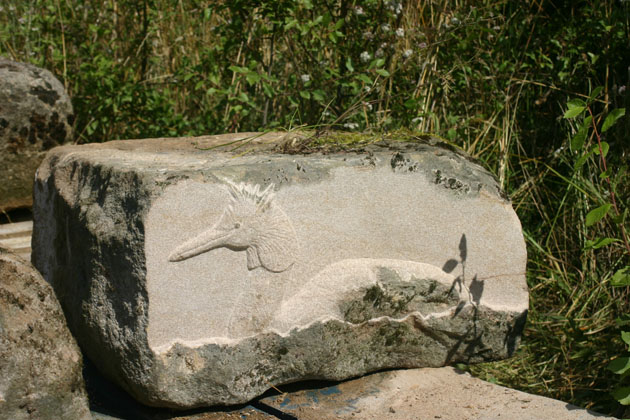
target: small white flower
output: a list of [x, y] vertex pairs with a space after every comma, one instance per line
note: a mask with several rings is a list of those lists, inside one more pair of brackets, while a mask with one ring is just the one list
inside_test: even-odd
[[403, 53], [403, 57], [406, 59], [410, 57], [413, 53], [413, 50], [409, 49], [406, 49]]
[[324, 117], [327, 117], [332, 115], [330, 111], [326, 110], [322, 113], [323, 118]]
[[33, 27], [32, 26], [31, 31], [36, 32], [40, 31], [39, 30], [39, 28], [37, 27]]
[[365, 15], [365, 13], [361, 6], [356, 6], [354, 9], [354, 11], [355, 15], [360, 16]]
[[376, 52], [375, 53], [375, 57], [380, 58], [384, 56], [384, 50], [382, 48], [378, 48]]
[[422, 123], [423, 119], [423, 117], [419, 116], [414, 118], [410, 121], [415, 124], [419, 124]]
[[372, 32], [370, 31], [364, 31], [362, 35], [363, 39], [368, 40], [372, 40], [374, 36]]
[[18, 20], [19, 23], [21, 24], [25, 24], [26, 22], [26, 18], [22, 17], [21, 16]]
[[405, 32], [403, 28], [401, 27], [402, 28], [398, 28], [395, 33], [397, 37], [404, 37]]
[[455, 17], [454, 16], [451, 20], [451, 23], [454, 25], [459, 25], [461, 23], [459, 19]]
[[382, 24], [381, 26], [381, 30], [384, 32], [389, 32], [391, 30], [391, 26], [388, 24]]
[[498, 31], [497, 32], [501, 30], [500, 26], [495, 26], [492, 28], [494, 31]]
[[13, 11], [11, 12], [15, 11], [15, 7], [12, 5], [9, 6], [9, 11]]
[[362, 102], [362, 105], [366, 108], [367, 108], [368, 111], [372, 111], [373, 107], [371, 103], [363, 101], [365, 102]]
[[302, 74], [300, 77], [303, 83], [306, 83], [310, 81], [310, 75], [308, 74]]
[[364, 51], [360, 54], [360, 60], [364, 63], [368, 62], [371, 58], [370, 52]]
[[366, 92], [366, 93], [370, 93], [371, 91], [371, 87], [369, 86], [365, 86], [364, 89]]
[[626, 90], [626, 86], [624, 85], [623, 85], [619, 87], [618, 90], [619, 95], [620, 95], [624, 94]]
[[427, 44], [426, 42], [422, 42], [417, 46], [421, 49], [425, 49], [427, 48]]
[[351, 130], [357, 129], [359, 126], [359, 124], [358, 123], [348, 122], [343, 125], [343, 127], [348, 129]]

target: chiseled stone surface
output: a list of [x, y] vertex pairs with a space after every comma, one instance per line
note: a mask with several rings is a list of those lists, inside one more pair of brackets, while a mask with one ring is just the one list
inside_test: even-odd
[[308, 155], [287, 153], [284, 134], [273, 133], [260, 136], [246, 134], [193, 138], [122, 141], [81, 146], [66, 146], [52, 150], [38, 171], [35, 189], [33, 262], [57, 290], [75, 335], [98, 368], [145, 404], [180, 408], [246, 402], [274, 385], [315, 378], [339, 380], [390, 367], [434, 367], [457, 362], [478, 362], [508, 357], [517, 347], [529, 302], [525, 280], [526, 250], [518, 219], [490, 174], [464, 157], [426, 143], [376, 143], [349, 150], [310, 150]]
[[49, 71], [29, 64], [13, 61], [0, 57], [0, 162], [0, 211], [6, 211], [14, 208], [27, 207], [32, 204], [32, 188], [35, 171], [44, 157], [47, 150], [70, 140], [72, 135], [73, 113], [71, 102], [63, 86]]
[[325, 388], [298, 391], [263, 399], [263, 403], [301, 420], [337, 419], [369, 420], [373, 419], [394, 420], [425, 419], [456, 420], [539, 420], [543, 419], [568, 420], [614, 419], [557, 400], [525, 393], [489, 383], [472, 377], [467, 373], [448, 367], [390, 371], [371, 375]]
[[64, 315], [51, 287], [31, 265], [12, 253], [0, 248], [0, 418], [15, 420], [55, 420], [59, 419], [78, 420], [91, 419], [81, 371], [82, 365], [81, 354], [66, 325]]

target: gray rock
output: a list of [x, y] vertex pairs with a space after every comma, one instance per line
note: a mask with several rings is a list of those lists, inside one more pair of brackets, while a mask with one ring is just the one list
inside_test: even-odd
[[91, 419], [83, 382], [81, 353], [67, 327], [63, 313], [51, 287], [30, 264], [8, 251], [0, 249], [0, 418], [15, 420]]
[[72, 331], [100, 370], [145, 404], [178, 408], [241, 403], [257, 396], [273, 385], [314, 378], [342, 380], [386, 367], [433, 367], [460, 362], [480, 362], [509, 357], [518, 344], [529, 303], [525, 277], [526, 250], [518, 219], [490, 174], [461, 155], [423, 143], [377, 143], [350, 150], [302, 147], [309, 155], [286, 153], [294, 149], [280, 133], [259, 136], [248, 134], [194, 138], [121, 141], [53, 149], [39, 169], [35, 188], [33, 261], [59, 294]]
[[0, 57], [0, 162], [0, 180], [0, 211], [6, 211], [14, 208], [29, 207], [32, 203], [32, 188], [35, 171], [48, 150], [70, 140], [72, 136], [73, 112], [71, 102], [62, 85], [49, 71], [32, 65], [8, 60]]

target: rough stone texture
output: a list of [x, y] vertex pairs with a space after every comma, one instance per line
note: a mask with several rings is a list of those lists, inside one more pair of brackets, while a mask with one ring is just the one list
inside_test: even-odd
[[81, 354], [66, 325], [64, 315], [51, 287], [30, 264], [6, 250], [0, 249], [0, 418], [15, 420], [91, 419], [81, 371], [82, 363]]
[[71, 102], [62, 85], [49, 71], [27, 64], [8, 60], [0, 57], [0, 180], [0, 211], [6, 211], [14, 208], [27, 207], [32, 204], [32, 187], [36, 169], [49, 149], [70, 140], [72, 135], [73, 113]]
[[485, 382], [453, 368], [445, 367], [393, 371], [375, 374], [329, 387], [300, 391], [262, 399], [263, 403], [301, 420], [340, 419], [367, 419], [400, 420], [419, 419], [462, 420], [539, 420], [543, 419], [570, 420], [613, 419], [557, 400], [529, 394]]
[[82, 146], [66, 146], [52, 150], [38, 171], [35, 190], [33, 262], [57, 291], [75, 336], [99, 369], [145, 404], [178, 408], [246, 402], [275, 385], [306, 379], [345, 379], [383, 368], [441, 366], [457, 362], [478, 362], [508, 357], [516, 349], [529, 304], [525, 279], [526, 252], [519, 221], [489, 173], [458, 154], [423, 143], [378, 143], [355, 149], [305, 155], [280, 153], [287, 148], [282, 133], [256, 137], [246, 134], [195, 138], [122, 141]]

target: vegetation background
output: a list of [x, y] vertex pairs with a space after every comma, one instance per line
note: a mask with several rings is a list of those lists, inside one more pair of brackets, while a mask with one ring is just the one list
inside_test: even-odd
[[76, 141], [80, 143], [130, 138], [195, 135], [269, 129], [288, 129], [306, 125], [381, 135], [398, 131], [435, 133], [479, 160], [497, 176], [522, 221], [529, 252], [528, 279], [531, 295], [529, 318], [521, 348], [514, 359], [468, 368], [477, 376], [507, 386], [560, 399], [606, 413], [621, 415], [624, 411], [610, 392], [629, 380], [606, 369], [611, 360], [622, 361], [627, 347], [619, 334], [629, 322], [630, 293], [622, 269], [630, 263], [630, 249], [624, 239], [630, 188], [627, 166], [630, 143], [630, 119], [617, 110], [616, 124], [602, 131], [602, 124], [613, 111], [630, 105], [630, 1], [624, 0], [497, 0], [266, 0], [0, 0], [0, 55], [50, 69], [63, 81], [74, 102]]

